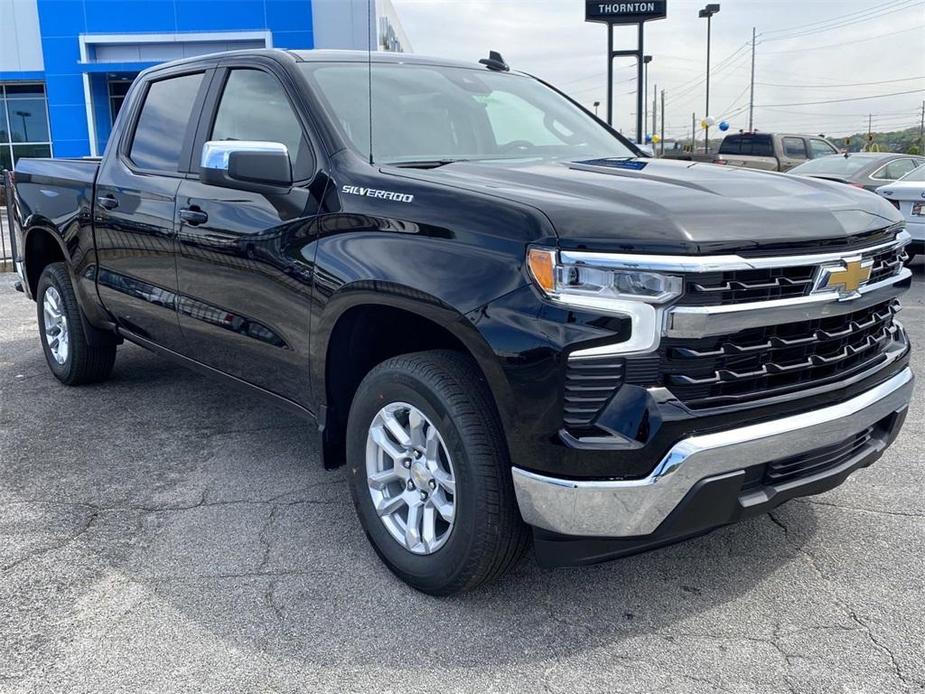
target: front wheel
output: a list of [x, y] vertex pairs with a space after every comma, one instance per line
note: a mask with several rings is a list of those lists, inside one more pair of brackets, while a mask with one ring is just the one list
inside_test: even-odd
[[511, 467], [496, 411], [480, 370], [466, 355], [448, 351], [429, 351], [399, 356], [383, 362], [366, 376], [355, 395], [348, 422], [347, 449], [351, 491], [361, 524], [378, 555], [394, 573], [418, 590], [436, 595], [449, 595], [469, 589], [501, 576], [515, 564], [527, 547], [529, 535], [517, 509], [511, 477]]
[[36, 298], [39, 328], [44, 352], [50, 369], [56, 378], [67, 385], [78, 385], [102, 381], [109, 377], [115, 361], [116, 348], [114, 344], [93, 345], [88, 341], [83, 328], [83, 317], [75, 295], [65, 263], [52, 263], [45, 267], [37, 284]]

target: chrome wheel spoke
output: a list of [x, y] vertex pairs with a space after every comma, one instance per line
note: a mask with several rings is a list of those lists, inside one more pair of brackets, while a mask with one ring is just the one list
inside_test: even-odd
[[[426, 421], [422, 413], [415, 409], [409, 412], [408, 417], [410, 436], [410, 442], [412, 446], [418, 447], [424, 445], [425, 439], [424, 429]], [[428, 429], [433, 430], [433, 426]]]
[[381, 491], [387, 487], [392, 482], [401, 482], [403, 478], [394, 467], [389, 469], [374, 473], [367, 478], [370, 489], [377, 489]]
[[67, 361], [69, 350], [69, 336], [67, 319], [62, 309], [63, 302], [57, 289], [53, 286], [49, 286], [45, 291], [42, 301], [42, 313], [44, 326], [45, 340], [52, 357], [59, 364], [63, 364]]
[[434, 477], [438, 485], [447, 492], [455, 496], [455, 481], [452, 476], [442, 470], [439, 470], [434, 473]]
[[370, 431], [370, 435], [377, 446], [393, 460], [397, 462], [406, 456], [406, 451], [390, 440], [383, 427], [376, 427]]
[[376, 510], [379, 516], [387, 516], [396, 512], [405, 504], [405, 499], [400, 495], [392, 497], [382, 497], [380, 501], [376, 504]]
[[380, 414], [385, 425], [388, 430], [398, 442], [401, 446], [408, 447], [411, 445], [411, 437], [404, 427], [396, 418], [393, 412], [383, 410]]
[[413, 548], [421, 542], [421, 532], [420, 528], [421, 524], [423, 505], [418, 502], [409, 506], [405, 531], [405, 543], [408, 548]]
[[447, 500], [443, 494], [436, 494], [432, 496], [432, 505], [444, 520], [448, 523], [453, 523], [455, 512], [455, 504]]
[[436, 527], [435, 510], [433, 504], [427, 504], [423, 507], [422, 528], [422, 539], [426, 549], [433, 546], [436, 540]]

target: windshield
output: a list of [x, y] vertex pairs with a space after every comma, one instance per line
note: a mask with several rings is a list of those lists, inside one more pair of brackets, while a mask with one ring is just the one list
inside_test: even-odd
[[830, 155], [809, 161], [791, 169], [790, 173], [827, 175], [844, 177], [852, 175], [870, 166], [873, 162], [871, 158], [839, 155]]
[[[570, 159], [579, 158], [632, 157], [636, 155], [592, 117], [539, 81], [524, 76], [473, 69], [423, 65], [396, 65], [379, 63], [372, 66], [373, 159], [380, 163], [537, 157]], [[369, 77], [366, 63], [308, 63], [300, 64], [331, 119], [358, 154], [369, 157]]]
[[925, 165], [922, 165], [912, 171], [898, 180], [904, 182], [925, 182]]

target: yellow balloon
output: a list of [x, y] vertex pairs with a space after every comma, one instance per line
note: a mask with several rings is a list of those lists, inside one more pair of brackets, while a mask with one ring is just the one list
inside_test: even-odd
[[661, 140], [660, 136], [656, 134], [652, 136], [652, 141], [654, 144], [658, 144]]
[[709, 125], [706, 119], [702, 119], [700, 123], [702, 129], [705, 129], [709, 127]]

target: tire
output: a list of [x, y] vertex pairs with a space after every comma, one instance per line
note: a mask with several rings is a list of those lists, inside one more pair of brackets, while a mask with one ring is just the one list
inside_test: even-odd
[[[377, 365], [361, 382], [350, 409], [347, 431], [347, 457], [351, 491], [359, 519], [372, 546], [390, 570], [416, 590], [442, 597], [465, 591], [502, 576], [524, 555], [530, 536], [516, 505], [509, 457], [496, 410], [481, 372], [467, 355], [450, 351], [427, 351], [397, 356]], [[388, 411], [415, 438], [413, 422], [419, 423], [418, 444], [423, 430], [426, 441], [421, 458], [404, 457], [401, 463], [380, 451], [374, 437], [381, 434]], [[408, 532], [402, 533], [400, 496], [420, 494], [423, 489], [433, 507], [431, 541], [427, 540], [427, 501], [423, 502], [420, 543], [409, 549]], [[377, 470], [384, 466], [383, 475], [395, 477], [381, 494], [380, 509], [398, 502], [397, 516], [379, 516], [370, 486], [368, 465]], [[437, 469], [428, 482], [425, 467], [433, 467], [433, 449], [439, 449]], [[448, 503], [454, 507], [449, 527], [442, 514]], [[390, 432], [392, 450], [406, 450]], [[405, 527], [412, 512], [410, 504], [405, 506]], [[453, 478], [452, 495], [445, 478]], [[409, 490], [408, 482], [419, 484]]]
[[47, 363], [54, 376], [64, 384], [73, 386], [103, 381], [109, 377], [113, 368], [116, 352], [116, 345], [92, 345], [88, 342], [83, 326], [83, 316], [76, 299], [66, 266], [60, 262], [47, 265], [39, 278], [36, 294], [37, 314], [41, 340]]

